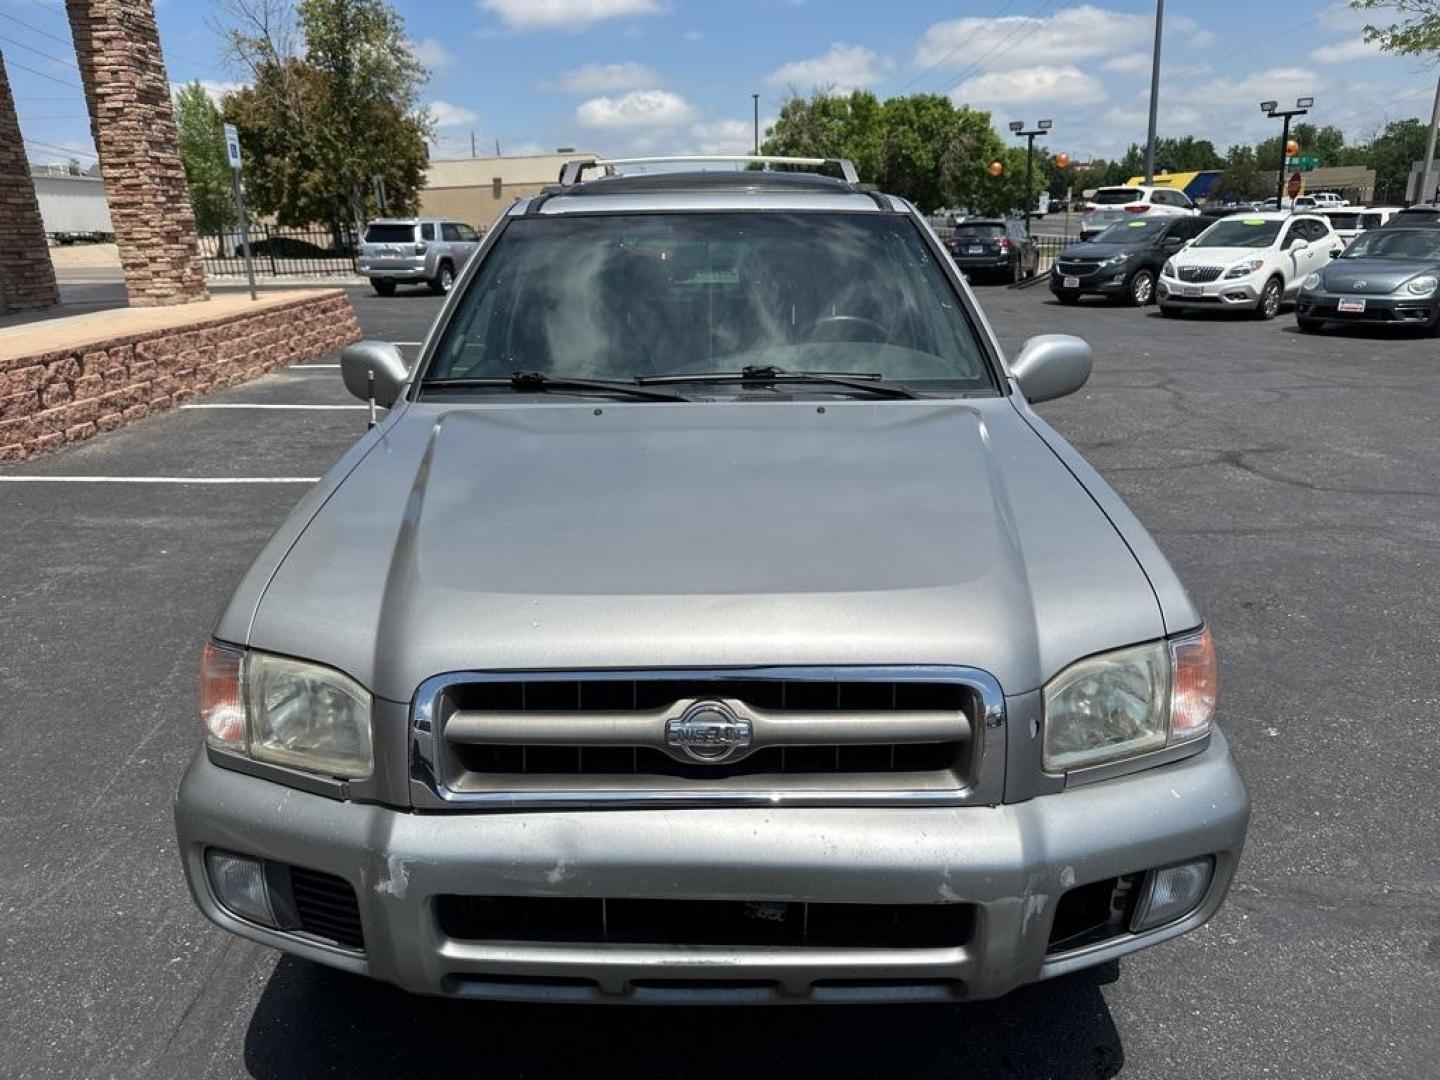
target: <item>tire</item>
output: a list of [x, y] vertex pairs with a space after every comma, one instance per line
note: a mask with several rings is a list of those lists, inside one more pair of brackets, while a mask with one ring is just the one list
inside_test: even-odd
[[454, 285], [454, 268], [447, 260], [438, 267], [436, 277], [429, 282], [429, 287], [432, 292], [438, 295], [446, 295]]
[[396, 282], [392, 280], [376, 279], [371, 279], [371, 283], [372, 287], [377, 294], [383, 297], [389, 297], [394, 295], [396, 290]]
[[1318, 333], [1323, 329], [1324, 325], [1323, 320], [1316, 319], [1297, 315], [1296, 325], [1299, 331], [1303, 333]]
[[1278, 315], [1283, 303], [1284, 289], [1281, 279], [1273, 276], [1265, 285], [1255, 311], [1255, 317], [1262, 321], [1274, 319]]
[[1131, 275], [1126, 284], [1126, 300], [1132, 306], [1143, 307], [1155, 301], [1155, 276], [1153, 272], [1147, 269], [1139, 269]]

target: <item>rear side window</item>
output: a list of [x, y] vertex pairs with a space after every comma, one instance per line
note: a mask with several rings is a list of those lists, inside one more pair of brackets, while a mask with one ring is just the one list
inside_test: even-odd
[[461, 238], [458, 228], [452, 223], [443, 223], [441, 227], [442, 231], [442, 239], [447, 242], [459, 242]]
[[1097, 190], [1092, 202], [1097, 205], [1124, 205], [1135, 202], [1145, 202], [1144, 193], [1138, 189], [1125, 187], [1117, 188], [1102, 188]]
[[366, 243], [409, 243], [414, 241], [415, 232], [413, 225], [403, 224], [371, 224], [367, 230], [365, 238]]
[[468, 225], [463, 223], [458, 223], [454, 226], [458, 233], [459, 240], [463, 242], [475, 242], [479, 240], [479, 237], [475, 230]]

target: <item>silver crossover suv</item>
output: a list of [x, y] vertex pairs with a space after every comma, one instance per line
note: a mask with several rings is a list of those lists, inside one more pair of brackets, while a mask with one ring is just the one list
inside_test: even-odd
[[448, 293], [470, 257], [479, 247], [481, 237], [469, 224], [445, 219], [420, 218], [416, 219], [381, 219], [369, 223], [357, 253], [356, 268], [360, 274], [369, 278], [375, 291], [382, 296], [391, 296], [399, 283], [426, 284], [433, 293]]
[[178, 846], [196, 903], [221, 928], [290, 953], [434, 995], [578, 1002], [854, 1002], [982, 998], [1122, 955], [1198, 928], [1218, 910], [1242, 852], [1250, 801], [1213, 716], [1217, 681], [1211, 636], [1159, 549], [1107, 484], [1030, 406], [1077, 390], [1090, 374], [1091, 350], [1072, 336], [1040, 335], [1007, 360], [952, 261], [911, 205], [838, 177], [781, 171], [627, 173], [619, 163], [574, 162], [556, 188], [512, 206], [464, 272], [410, 370], [391, 344], [362, 342], [341, 357], [346, 386], [389, 411], [299, 504], [246, 573], [204, 650], [201, 710], [206, 738], [177, 793]]

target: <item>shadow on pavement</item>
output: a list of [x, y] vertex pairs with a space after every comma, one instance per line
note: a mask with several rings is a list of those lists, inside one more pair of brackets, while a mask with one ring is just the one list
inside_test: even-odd
[[1124, 1061], [1123, 1047], [1100, 988], [1118, 977], [1117, 963], [1022, 989], [1000, 1000], [956, 1006], [798, 1006], [761, 1009], [491, 1004], [422, 997], [287, 956], [280, 959], [250, 1020], [243, 1051], [248, 1074], [260, 1080], [332, 1075], [342, 1077], [483, 1076], [490, 1080], [555, 1077], [603, 1078], [788, 1076], [798, 1080], [890, 1077], [983, 1078], [1049, 1078], [1053, 1080], [1102, 1080], [1119, 1074]]

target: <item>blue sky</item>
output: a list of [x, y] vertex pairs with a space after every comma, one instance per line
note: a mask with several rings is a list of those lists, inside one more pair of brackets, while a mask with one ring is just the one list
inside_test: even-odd
[[[992, 112], [998, 129], [1011, 119], [1054, 118], [1050, 146], [1079, 160], [1116, 154], [1145, 135], [1153, 0], [1066, 4], [1061, 0], [968, 0], [964, 2], [813, 0], [397, 0], [410, 36], [434, 74], [424, 96], [439, 124], [435, 157], [469, 156], [472, 130], [481, 152], [524, 153], [569, 146], [614, 154], [649, 151], [744, 152], [751, 143], [751, 93], [760, 93], [762, 121], [772, 118], [789, 89], [866, 87], [882, 96], [930, 90]], [[1160, 134], [1208, 137], [1220, 148], [1274, 134], [1277, 124], [1261, 116], [1259, 100], [1315, 96], [1314, 121], [1339, 124], [1351, 139], [1365, 137], [1391, 118], [1428, 117], [1435, 73], [1413, 60], [1384, 56], [1362, 42], [1362, 19], [1343, 3], [1257, 4], [1252, 0], [1171, 0], [1166, 12]], [[0, 39], [32, 160], [61, 160], [71, 151], [88, 164], [93, 154], [61, 0], [0, 0]], [[218, 94], [242, 75], [223, 66], [209, 0], [159, 0], [157, 14], [171, 80], [201, 79]]]

